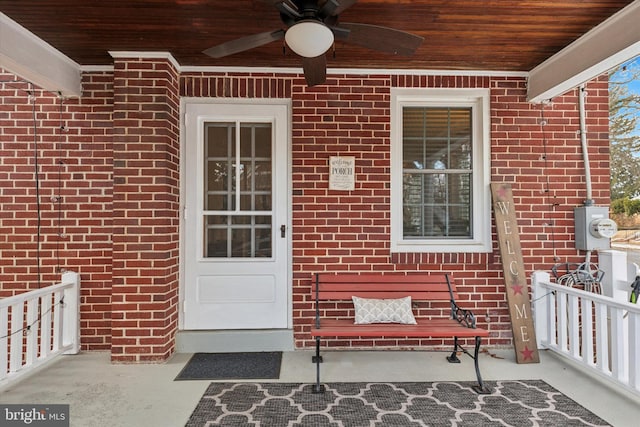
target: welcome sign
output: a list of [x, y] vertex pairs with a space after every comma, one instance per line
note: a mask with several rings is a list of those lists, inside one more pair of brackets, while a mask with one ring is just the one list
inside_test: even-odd
[[342, 190], [351, 191], [355, 189], [355, 156], [331, 156], [329, 159], [329, 190]]
[[493, 207], [505, 282], [517, 363], [539, 363], [539, 358], [526, 277], [523, 260], [512, 192], [510, 184], [502, 184], [492, 183], [491, 188], [493, 200]]

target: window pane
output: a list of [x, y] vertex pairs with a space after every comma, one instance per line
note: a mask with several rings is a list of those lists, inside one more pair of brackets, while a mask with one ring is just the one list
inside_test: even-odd
[[230, 257], [239, 258], [272, 257], [272, 221], [270, 215], [207, 215], [205, 222], [205, 257], [214, 258], [225, 258]]
[[255, 250], [254, 257], [259, 258], [267, 258], [271, 257], [272, 246], [271, 245], [271, 229], [270, 227], [267, 229], [256, 229], [256, 233]]
[[469, 238], [473, 237], [471, 223], [472, 214], [471, 195], [472, 164], [471, 151], [472, 138], [471, 127], [471, 108], [462, 108], [404, 107], [403, 112], [403, 193], [403, 236], [408, 239], [443, 238]]
[[453, 109], [450, 111], [451, 115], [450, 146], [450, 169], [471, 169], [471, 155], [472, 151], [471, 142], [471, 110], [466, 109]]
[[209, 194], [205, 202], [205, 210], [217, 210], [219, 211], [232, 210], [234, 200], [227, 195]]
[[206, 132], [205, 153], [204, 160], [205, 164], [204, 207], [205, 210], [232, 210], [234, 203], [232, 190], [235, 179], [234, 175], [235, 129], [235, 123], [208, 123], [205, 128]]
[[270, 192], [272, 185], [272, 180], [271, 161], [256, 161], [254, 164], [254, 168], [253, 172], [255, 176], [255, 189], [261, 191], [266, 191]]
[[211, 123], [206, 125], [207, 150], [206, 157], [227, 158], [231, 152], [231, 148], [229, 143], [235, 140], [235, 123]]
[[241, 124], [240, 129], [240, 156], [244, 158], [251, 157], [252, 155], [253, 131], [253, 127], [249, 124]]
[[242, 139], [241, 146], [241, 166], [240, 183], [241, 199], [240, 210], [271, 210], [272, 173], [271, 144], [271, 124], [248, 123], [242, 125], [241, 130]]
[[250, 238], [251, 234], [251, 230], [248, 228], [237, 228], [232, 230], [232, 257], [251, 257], [251, 242]]
[[241, 192], [246, 191], [250, 191], [252, 188], [252, 180], [253, 176], [252, 171], [252, 161], [242, 162], [240, 165], [240, 183], [239, 187]]
[[256, 124], [255, 131], [255, 157], [258, 158], [270, 159], [272, 157], [271, 153], [272, 137], [272, 129], [271, 124]]
[[211, 160], [207, 162], [208, 170], [208, 189], [211, 191], [227, 191], [229, 187], [229, 183], [228, 179], [230, 174], [231, 164], [227, 161], [219, 161]]
[[424, 132], [425, 109], [422, 107], [404, 107], [403, 112], [403, 134], [404, 138], [423, 138], [425, 131]]
[[205, 257], [226, 257], [228, 253], [227, 228], [228, 217], [216, 215], [217, 216], [209, 216], [205, 217], [205, 227], [206, 231], [205, 236]]
[[425, 155], [424, 150], [425, 146], [424, 142], [425, 136], [425, 113], [424, 108], [405, 107], [404, 109], [403, 122], [403, 160], [404, 168], [419, 169], [424, 169], [424, 161]]

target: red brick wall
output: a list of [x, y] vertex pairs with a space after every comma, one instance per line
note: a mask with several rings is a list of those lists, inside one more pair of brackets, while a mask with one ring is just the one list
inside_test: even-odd
[[[19, 81], [15, 76], [0, 69], [0, 138], [0, 297], [59, 282], [63, 269], [81, 272], [81, 329], [83, 350], [110, 350], [111, 329], [112, 197], [112, 112], [113, 108], [112, 75], [100, 73], [86, 74], [83, 79], [84, 96], [80, 99], [61, 99], [55, 94]], [[37, 244], [37, 200], [36, 196], [34, 139], [38, 146], [39, 194], [41, 217], [40, 248], [41, 279], [38, 279]], [[35, 102], [35, 131], [33, 116]], [[30, 100], [28, 92], [34, 95]]]
[[179, 103], [177, 70], [166, 60], [116, 59], [114, 74], [114, 197], [112, 325], [112, 361], [128, 362], [163, 360], [173, 353], [178, 320], [179, 184]]
[[[577, 92], [571, 92], [547, 105], [532, 105], [526, 102], [526, 82], [524, 78], [502, 77], [422, 76], [329, 76], [328, 85], [307, 89], [302, 78], [293, 79], [290, 89], [274, 77], [268, 85], [263, 77], [188, 74], [182, 77], [182, 96], [226, 97], [272, 96], [274, 92], [252, 92], [251, 87], [285, 88], [275, 94], [288, 97], [289, 89], [293, 102], [293, 269], [293, 312], [296, 344], [300, 348], [313, 345], [308, 333], [314, 314], [310, 282], [312, 273], [319, 271], [452, 271], [465, 302], [479, 314], [479, 324], [492, 330], [491, 345], [511, 345], [511, 334], [499, 253], [493, 229], [494, 249], [490, 254], [460, 253], [456, 254], [390, 253], [390, 87], [452, 88], [489, 88], [491, 92], [491, 179], [495, 182], [509, 182], [512, 186], [517, 209], [526, 271], [549, 268], [557, 261], [579, 261], [581, 256], [573, 247], [573, 208], [582, 204], [586, 194], [583, 163], [578, 131]], [[587, 120], [595, 203], [608, 205], [608, 100], [606, 79], [589, 84]], [[339, 155], [356, 155], [356, 190], [351, 192], [328, 191], [328, 156]], [[396, 346], [409, 347], [444, 344], [438, 340], [382, 340], [352, 341], [341, 339], [328, 342], [334, 346]], [[339, 305], [326, 308], [335, 316], [347, 315], [348, 308]]]
[[[478, 312], [480, 324], [492, 330], [491, 345], [511, 345], [510, 328], [497, 244], [490, 254], [390, 254], [390, 87], [478, 87], [491, 89], [491, 181], [511, 183], [515, 199], [526, 271], [549, 268], [556, 261], [579, 261], [582, 256], [573, 247], [573, 207], [581, 205], [586, 196], [575, 90], [545, 106], [527, 104], [524, 78], [421, 76], [329, 76], [328, 85], [307, 89], [301, 76], [264, 73], [236, 75], [189, 73], [179, 76], [168, 60], [116, 59], [114, 73], [84, 73], [82, 99], [63, 100], [62, 114], [69, 132], [59, 133], [59, 99], [56, 95], [37, 90], [37, 116], [41, 174], [42, 238], [42, 278], [46, 284], [59, 280], [58, 267], [79, 271], [82, 278], [82, 347], [89, 350], [111, 349], [113, 361], [148, 361], [165, 359], [173, 350], [178, 315], [179, 171], [179, 96], [292, 98], [293, 218], [293, 303], [296, 346], [311, 346], [307, 333], [313, 315], [310, 286], [313, 271], [452, 271], [469, 306]], [[35, 258], [36, 227], [31, 106], [22, 83], [0, 85], [0, 203], [0, 292], [5, 295], [37, 286]], [[588, 85], [587, 126], [595, 204], [608, 205], [608, 103], [606, 78]], [[336, 154], [356, 156], [357, 190], [350, 192], [328, 192], [327, 158]], [[425, 340], [334, 341], [330, 345], [366, 347], [373, 345], [412, 347], [443, 343]], [[61, 193], [61, 217], [51, 198]], [[346, 309], [337, 306], [335, 314], [344, 314]], [[15, 77], [2, 72], [3, 81]]]

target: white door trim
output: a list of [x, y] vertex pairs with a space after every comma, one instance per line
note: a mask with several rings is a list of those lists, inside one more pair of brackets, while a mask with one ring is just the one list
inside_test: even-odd
[[197, 104], [202, 105], [225, 105], [261, 105], [286, 106], [289, 125], [287, 129], [287, 151], [286, 155], [287, 179], [286, 197], [288, 210], [286, 227], [288, 236], [286, 248], [287, 268], [286, 279], [288, 284], [287, 291], [287, 329], [293, 329], [292, 282], [293, 278], [292, 261], [292, 241], [291, 237], [292, 219], [292, 171], [291, 148], [292, 135], [291, 128], [291, 100], [282, 98], [272, 99], [238, 99], [183, 97], [180, 102], [180, 242], [179, 255], [180, 259], [179, 270], [179, 304], [178, 329], [184, 329], [185, 281], [185, 233], [186, 223], [185, 218], [186, 196], [186, 120], [185, 120], [187, 105]]

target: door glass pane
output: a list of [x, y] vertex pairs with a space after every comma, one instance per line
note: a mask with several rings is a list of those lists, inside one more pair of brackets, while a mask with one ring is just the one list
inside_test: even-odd
[[207, 155], [212, 157], [223, 158], [227, 158], [231, 152], [231, 148], [228, 143], [231, 142], [235, 139], [235, 123], [216, 123], [207, 125]]
[[231, 231], [232, 238], [231, 257], [251, 257], [251, 228], [234, 228]]
[[[225, 123], [206, 123], [205, 160], [204, 169], [205, 173], [204, 222], [205, 228], [204, 243], [204, 256], [211, 258], [251, 258], [272, 256], [272, 125], [268, 123]], [[236, 136], [239, 132], [239, 141], [236, 143]]]
[[230, 210], [234, 209], [233, 187], [235, 180], [234, 172], [235, 170], [234, 156], [235, 148], [235, 123], [210, 123], [206, 125], [205, 140], [205, 150], [204, 157], [205, 161], [204, 210]]
[[206, 233], [205, 252], [205, 257], [228, 257], [228, 252], [227, 231], [225, 227], [212, 227], [207, 229]]

